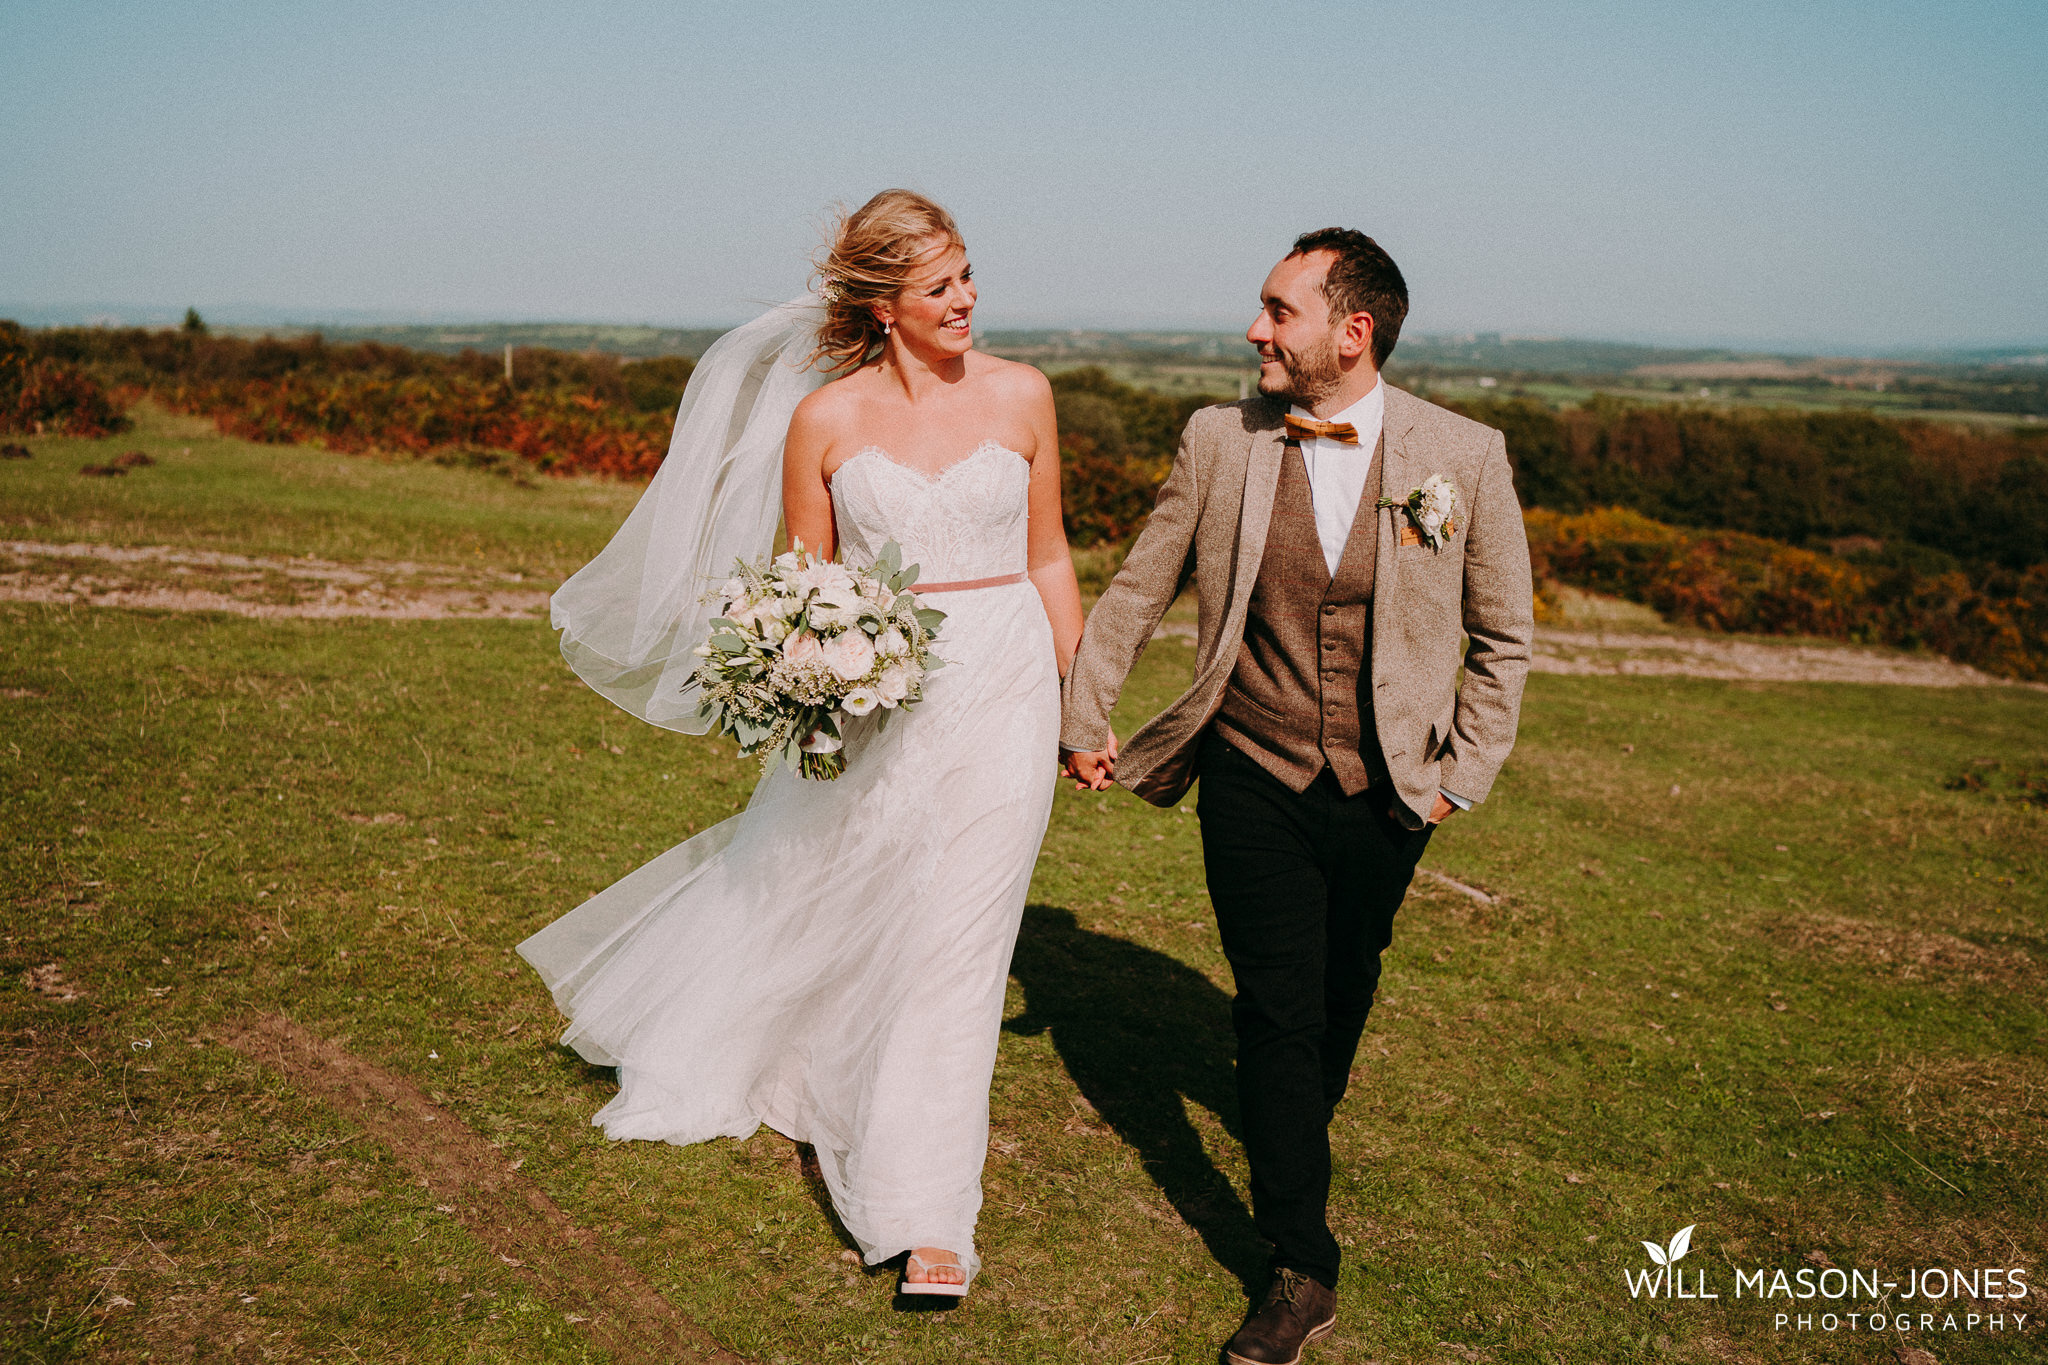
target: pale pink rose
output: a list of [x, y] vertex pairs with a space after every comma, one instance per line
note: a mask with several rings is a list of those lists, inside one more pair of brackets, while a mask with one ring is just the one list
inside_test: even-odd
[[878, 654], [885, 658], [905, 656], [910, 652], [909, 643], [900, 630], [892, 624], [874, 642]]
[[876, 685], [876, 692], [883, 705], [892, 709], [907, 697], [913, 680], [910, 669], [900, 664], [892, 664], [884, 669]]
[[836, 675], [850, 682], [864, 678], [873, 668], [875, 661], [875, 649], [863, 631], [847, 630], [835, 637], [823, 646], [823, 659]]
[[782, 642], [782, 652], [791, 663], [801, 665], [817, 664], [825, 660], [825, 650], [816, 635], [808, 631], [791, 634]]

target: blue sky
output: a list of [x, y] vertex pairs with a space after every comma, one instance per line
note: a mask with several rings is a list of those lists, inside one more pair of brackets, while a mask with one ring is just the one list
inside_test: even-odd
[[352, 309], [439, 316], [721, 323], [798, 291], [828, 206], [898, 183], [926, 190], [955, 210], [974, 252], [987, 325], [1242, 327], [1264, 272], [1298, 230], [1338, 223], [1371, 231], [1405, 268], [1415, 303], [1410, 327], [1817, 348], [2032, 342], [2048, 339], [2048, 105], [2040, 90], [2048, 4], [1299, 4], [499, 3], [6, 0], [0, 27], [0, 300], [22, 303], [259, 304], [320, 316]]

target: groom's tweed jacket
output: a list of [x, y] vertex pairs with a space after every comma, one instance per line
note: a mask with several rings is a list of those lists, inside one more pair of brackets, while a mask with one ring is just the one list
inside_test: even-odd
[[[1379, 484], [1394, 499], [1439, 474], [1457, 485], [1457, 528], [1439, 553], [1420, 543], [1400, 544], [1407, 515], [1395, 507], [1375, 512], [1375, 568], [1370, 610], [1370, 663], [1357, 676], [1398, 801], [1395, 816], [1419, 827], [1442, 787], [1482, 802], [1513, 744], [1533, 633], [1532, 581], [1522, 519], [1501, 434], [1388, 385]], [[1268, 546], [1284, 453], [1281, 401], [1257, 398], [1200, 410], [1192, 417], [1149, 522], [1092, 613], [1065, 686], [1061, 745], [1073, 750], [1098, 751], [1106, 743], [1109, 713], [1133, 664], [1176, 595], [1192, 578], [1200, 600], [1194, 683], [1180, 698], [1123, 743], [1115, 771], [1118, 782], [1154, 804], [1172, 805], [1192, 784], [1200, 738], [1217, 714], [1244, 654], [1247, 619]], [[1295, 716], [1305, 746], [1315, 749], [1322, 719], [1314, 713]], [[1322, 604], [1319, 592], [1300, 599], [1311, 610]]]

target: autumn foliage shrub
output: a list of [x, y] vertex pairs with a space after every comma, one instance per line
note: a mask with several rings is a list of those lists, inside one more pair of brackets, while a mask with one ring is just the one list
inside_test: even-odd
[[1814, 549], [1848, 538], [1872, 538], [1890, 545], [1917, 545], [1961, 561], [1996, 562], [2017, 570], [2048, 558], [2048, 432], [2038, 428], [1980, 429], [1921, 420], [1893, 420], [1858, 411], [1814, 412], [1760, 408], [1730, 409], [1632, 403], [1600, 396], [1579, 407], [1556, 409], [1529, 399], [1508, 398], [1453, 402], [1450, 407], [1504, 432], [1523, 504], [1568, 513], [1620, 505], [1673, 525], [1734, 530]]
[[77, 365], [39, 354], [22, 328], [12, 322], [0, 321], [0, 434], [57, 434], [92, 438], [124, 431], [129, 424], [120, 405], [99, 382]]
[[1908, 565], [1867, 564], [1736, 531], [1696, 531], [1669, 525], [1631, 511], [1611, 508], [1569, 515], [1535, 507], [1526, 513], [1532, 559], [1539, 581], [1547, 579], [1644, 603], [1676, 621], [1716, 630], [1808, 635], [1930, 649], [2003, 676], [2048, 681], [2048, 565], [1925, 572]]
[[519, 391], [461, 375], [395, 377], [373, 374], [302, 375], [238, 384], [184, 384], [158, 390], [158, 396], [175, 409], [211, 416], [224, 433], [262, 442], [306, 442], [349, 453], [377, 451], [421, 455], [452, 447], [511, 451], [543, 471], [592, 473], [630, 479], [650, 479], [665, 455], [673, 416], [622, 409], [591, 394], [557, 390]]
[[504, 382], [501, 358], [469, 352], [451, 357], [374, 343], [330, 345], [318, 336], [290, 339], [220, 337], [197, 330], [71, 329], [39, 334], [36, 345], [45, 358], [90, 371], [137, 394], [147, 393], [174, 410], [212, 418], [224, 433], [264, 442], [306, 442], [341, 451], [426, 455], [453, 448], [509, 451], [542, 470], [642, 479], [651, 477], [666, 452], [675, 408], [691, 364], [679, 356], [638, 362], [529, 347], [514, 353], [514, 384]]
[[1219, 400], [1205, 395], [1166, 396], [1119, 382], [1099, 367], [1082, 367], [1052, 375], [1062, 463], [1064, 511], [1070, 540], [1077, 546], [1123, 547], [1134, 538], [1152, 509], [1158, 488], [1170, 471], [1182, 429], [1195, 410]]

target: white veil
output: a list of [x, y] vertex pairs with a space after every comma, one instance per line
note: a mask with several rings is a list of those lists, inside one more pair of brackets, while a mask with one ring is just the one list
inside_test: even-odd
[[704, 595], [729, 576], [735, 560], [759, 557], [771, 549], [779, 518], [783, 448], [792, 411], [827, 376], [806, 366], [825, 312], [815, 295], [777, 305], [774, 309], [715, 341], [693, 371], [680, 404], [668, 455], [633, 511], [601, 553], [564, 583], [551, 597], [551, 624], [561, 631], [562, 656], [586, 683], [630, 713], [667, 729], [701, 734], [693, 648], [704, 641], [717, 606]]

